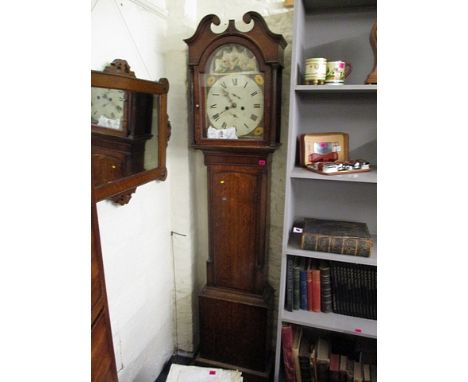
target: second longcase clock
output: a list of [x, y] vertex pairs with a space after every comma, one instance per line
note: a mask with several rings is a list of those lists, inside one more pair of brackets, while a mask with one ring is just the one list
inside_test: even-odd
[[268, 243], [269, 177], [272, 154], [279, 144], [281, 78], [283, 65], [283, 53], [286, 43], [283, 37], [270, 31], [261, 15], [255, 12], [247, 12], [242, 19], [252, 27], [248, 32], [240, 32], [232, 19], [223, 33], [213, 33], [212, 24], [220, 25], [220, 19], [213, 14], [202, 19], [194, 35], [185, 41], [188, 45], [192, 93], [193, 147], [203, 151], [208, 174], [209, 259], [207, 263], [207, 284], [199, 295], [200, 319], [200, 346], [197, 363], [242, 370], [246, 381], [267, 381], [271, 373], [271, 317], [273, 306], [273, 289], [268, 285], [266, 266]]

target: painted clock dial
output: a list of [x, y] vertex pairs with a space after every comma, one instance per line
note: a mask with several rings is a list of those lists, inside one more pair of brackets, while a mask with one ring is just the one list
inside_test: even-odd
[[208, 70], [204, 77], [205, 116], [205, 126], [204, 137], [210, 139], [238, 139], [259, 140], [263, 139], [264, 105], [264, 75], [259, 71], [256, 56], [247, 48], [238, 44], [226, 44], [216, 50], [208, 62]]

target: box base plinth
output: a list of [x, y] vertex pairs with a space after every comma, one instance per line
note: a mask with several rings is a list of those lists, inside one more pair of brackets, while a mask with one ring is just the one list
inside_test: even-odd
[[263, 295], [259, 295], [222, 288], [206, 286], [199, 295], [200, 321], [200, 346], [196, 362], [219, 367], [238, 370], [250, 376], [246, 381], [268, 381], [271, 375], [271, 341], [273, 294], [272, 288], [267, 284]]

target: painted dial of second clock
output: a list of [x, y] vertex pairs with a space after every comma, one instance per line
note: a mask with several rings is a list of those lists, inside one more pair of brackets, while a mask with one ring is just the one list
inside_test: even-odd
[[241, 74], [233, 73], [222, 77], [217, 80], [209, 90], [206, 102], [206, 108], [209, 124], [216, 129], [235, 127], [237, 136], [240, 137], [250, 133], [263, 121], [264, 98], [262, 89], [251, 77]]

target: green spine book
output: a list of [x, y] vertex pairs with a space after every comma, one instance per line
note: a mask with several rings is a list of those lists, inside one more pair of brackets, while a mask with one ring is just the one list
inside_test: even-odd
[[304, 221], [304, 227], [301, 239], [301, 249], [325, 252], [330, 252], [340, 254], [369, 257], [373, 242], [366, 224], [358, 222], [341, 221], [321, 219], [307, 218]]

